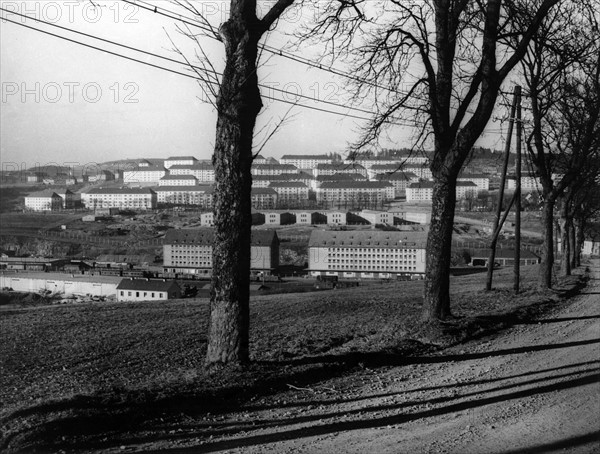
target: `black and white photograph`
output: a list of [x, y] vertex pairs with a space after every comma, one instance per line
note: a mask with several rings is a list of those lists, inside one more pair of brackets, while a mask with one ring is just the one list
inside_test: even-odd
[[600, 453], [600, 0], [0, 0], [0, 453], [453, 454]]

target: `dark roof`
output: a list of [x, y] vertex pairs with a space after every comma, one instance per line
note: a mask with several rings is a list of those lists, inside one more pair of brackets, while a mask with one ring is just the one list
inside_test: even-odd
[[[184, 243], [188, 244], [207, 245], [212, 245], [214, 242], [214, 229], [210, 228], [201, 228], [197, 229], [172, 229], [166, 232], [163, 244], [167, 245], [172, 244], [180, 244]], [[276, 230], [252, 230], [251, 235], [251, 244], [254, 246], [271, 245], [277, 238]]]
[[269, 187], [274, 188], [290, 187], [301, 188], [307, 188], [306, 184], [303, 183], [299, 181], [290, 181], [286, 182], [271, 182]]
[[254, 169], [297, 169], [297, 167], [291, 164], [253, 164], [252, 167]]
[[476, 173], [470, 174], [466, 173], [458, 176], [458, 180], [465, 179], [475, 179], [488, 178], [489, 180], [490, 176], [489, 175], [481, 173]]
[[188, 174], [180, 175], [176, 175], [168, 174], [161, 178], [161, 180], [197, 180], [197, 178], [193, 175], [186, 175]]
[[345, 188], [360, 189], [382, 189], [387, 187], [391, 185], [384, 182], [378, 181], [326, 181], [321, 184], [321, 189], [341, 189]]
[[96, 258], [96, 262], [126, 263], [136, 264], [139, 263], [153, 263], [155, 258], [152, 254], [130, 255], [107, 254], [103, 254]]
[[56, 192], [56, 191], [48, 189], [49, 190], [45, 190], [32, 193], [25, 197], [60, 197]]
[[180, 289], [178, 284], [174, 281], [170, 280], [157, 280], [135, 279], [122, 279], [118, 285], [117, 290], [153, 291], [164, 292], [168, 292], [174, 289]]
[[274, 181], [296, 181], [301, 180], [312, 179], [313, 177], [305, 172], [298, 172], [296, 173], [282, 173], [274, 175], [253, 175], [253, 180]]
[[326, 155], [284, 155], [279, 159], [287, 159], [291, 160], [298, 159], [304, 159], [309, 160], [313, 159], [326, 160], [331, 160], [332, 158]]
[[388, 181], [395, 180], [407, 181], [418, 177], [414, 173], [410, 172], [396, 171], [398, 172], [386, 173], [380, 173], [375, 175], [375, 179], [383, 181], [388, 180]]
[[252, 188], [251, 193], [251, 195], [277, 195], [276, 191], [274, 189], [270, 188]]
[[431, 181], [421, 181], [421, 182], [409, 184], [409, 188], [418, 189], [420, 188], [425, 189], [431, 189], [434, 187], [434, 183]]
[[474, 182], [470, 181], [457, 181], [456, 185], [458, 186], [462, 186], [477, 187], [477, 186]]
[[379, 231], [336, 231], [316, 230], [311, 233], [309, 241], [309, 247], [395, 247], [403, 247], [407, 248], [414, 247], [424, 248], [426, 243], [427, 236], [427, 232]]
[[159, 192], [176, 191], [185, 192], [183, 191], [191, 192], [195, 192], [214, 193], [214, 187], [210, 185], [192, 185], [194, 186], [186, 185], [176, 185], [174, 186], [162, 186], [154, 187], [153, 190], [158, 193]]
[[91, 188], [84, 192], [90, 194], [152, 194], [155, 192], [149, 188]]
[[203, 162], [199, 162], [192, 165], [174, 165], [169, 167], [169, 171], [176, 170], [214, 170], [214, 166], [210, 163]]
[[137, 168], [133, 169], [125, 169], [124, 172], [132, 172], [151, 171], [160, 171], [165, 172], [166, 170], [164, 166], [162, 165], [150, 165], [148, 166], [138, 166]]
[[353, 169], [362, 170], [366, 170], [362, 165], [352, 162], [354, 163], [331, 163], [317, 164], [317, 170], [349, 170]]
[[341, 173], [343, 174], [325, 175], [320, 175], [315, 178], [318, 181], [322, 182], [329, 181], [327, 182], [339, 181], [366, 180], [366, 177], [364, 175], [357, 173]]
[[175, 157], [170, 157], [166, 159], [166, 161], [173, 160], [191, 160], [198, 161], [198, 159], [192, 156], [173, 156]]

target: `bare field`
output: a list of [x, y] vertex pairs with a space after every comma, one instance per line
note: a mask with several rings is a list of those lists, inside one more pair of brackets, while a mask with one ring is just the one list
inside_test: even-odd
[[[520, 319], [536, 315], [555, 307], [560, 298], [550, 295], [540, 295], [528, 288], [516, 299], [509, 290], [512, 269], [496, 272], [496, 290], [489, 294], [482, 293], [483, 275], [452, 278], [455, 321], [442, 328], [423, 327], [420, 322], [422, 282], [399, 282], [334, 291], [254, 297], [251, 304], [251, 346], [253, 363], [245, 370], [205, 370], [203, 366], [209, 305], [204, 299], [140, 303], [95, 303], [80, 305], [24, 308], [0, 312], [0, 329], [3, 334], [0, 346], [1, 370], [0, 384], [2, 448], [12, 450], [41, 446], [45, 448], [95, 443], [109, 433], [118, 438], [143, 427], [150, 430], [160, 420], [181, 418], [182, 414], [220, 412], [261, 395], [268, 395], [287, 386], [305, 386], [335, 377], [350, 384], [353, 374], [365, 367], [384, 367], [400, 362], [408, 355], [430, 351], [495, 331]], [[523, 282], [532, 282], [537, 267], [525, 268]], [[65, 431], [70, 422], [77, 421], [76, 427]]]

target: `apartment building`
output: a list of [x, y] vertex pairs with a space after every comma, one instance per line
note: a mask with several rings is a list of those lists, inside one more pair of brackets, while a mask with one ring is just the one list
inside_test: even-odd
[[277, 202], [279, 206], [288, 205], [298, 205], [304, 203], [308, 200], [308, 195], [309, 189], [307, 185], [301, 182], [287, 181], [289, 182], [274, 182], [270, 184], [269, 188], [273, 189], [277, 194]]
[[299, 169], [303, 169], [312, 171], [317, 165], [322, 164], [327, 164], [332, 163], [332, 158], [326, 155], [285, 155], [280, 159], [280, 163], [283, 164], [293, 165]]
[[312, 232], [309, 241], [309, 271], [312, 276], [336, 276], [349, 279], [366, 278], [394, 279], [401, 277], [423, 277], [425, 270], [425, 258], [426, 232], [362, 231], [330, 231], [318, 230]]
[[81, 193], [82, 204], [88, 209], [107, 208], [132, 209], [137, 210], [148, 210], [156, 208], [157, 200], [157, 196], [156, 192], [148, 188], [93, 188]]
[[192, 156], [176, 156], [167, 158], [164, 162], [164, 168], [169, 169], [173, 166], [192, 166], [198, 163], [198, 159]]
[[158, 186], [160, 179], [164, 177], [167, 173], [166, 169], [162, 166], [156, 166], [150, 165], [148, 166], [142, 166], [132, 170], [125, 170], [123, 173], [124, 184], [138, 186]]
[[[212, 252], [214, 241], [214, 230], [210, 228], [201, 228], [199, 229], [173, 229], [166, 232], [163, 247], [163, 265], [165, 273], [180, 275], [194, 275], [198, 277], [209, 277], [212, 273]], [[279, 240], [275, 230], [252, 230], [251, 239], [251, 272], [263, 272], [269, 275], [279, 267]]]
[[214, 189], [212, 186], [204, 185], [196, 185], [194, 186], [160, 186], [154, 189], [157, 195], [157, 203], [163, 204], [184, 205], [196, 205], [200, 207], [209, 209], [213, 207]]
[[315, 177], [310, 181], [310, 187], [314, 192], [320, 187], [322, 183], [327, 182], [342, 182], [363, 181], [367, 181], [367, 178], [361, 174], [355, 173], [347, 173], [345, 174], [323, 175]]
[[406, 188], [412, 183], [419, 182], [419, 177], [413, 173], [401, 171], [390, 173], [379, 173], [375, 175], [373, 179], [376, 181], [386, 182], [392, 185], [394, 189], [394, 196], [397, 197], [404, 196], [406, 193]]
[[251, 171], [252, 175], [276, 175], [288, 173], [291, 174], [298, 173], [298, 169], [296, 166], [288, 164], [252, 164]]
[[422, 182], [413, 183], [409, 184], [406, 190], [406, 202], [431, 202], [432, 200], [434, 182], [430, 181], [420, 181]]
[[169, 174], [162, 177], [159, 181], [159, 187], [164, 186], [194, 186], [198, 185], [198, 180], [195, 176], [191, 175], [175, 175]]
[[63, 209], [63, 200], [54, 190], [45, 190], [32, 193], [27, 196], [25, 196], [24, 201], [25, 208], [32, 211], [57, 211]]
[[278, 197], [277, 193], [274, 189], [270, 188], [253, 188], [251, 192], [251, 199], [252, 207], [256, 209], [274, 209], [277, 207]]
[[313, 180], [312, 176], [305, 172], [298, 172], [296, 173], [285, 173], [273, 175], [254, 175], [253, 178], [252, 186], [256, 188], [264, 188], [269, 187], [271, 183], [280, 182], [300, 182], [305, 184], [308, 188]]
[[316, 189], [316, 198], [318, 203], [322, 203], [328, 206], [343, 206], [347, 207], [366, 206], [372, 206], [379, 205], [394, 198], [394, 187], [388, 183], [377, 181], [373, 182], [369, 181], [341, 181], [337, 182], [324, 182]]
[[341, 163], [323, 164], [319, 164], [314, 168], [313, 173], [315, 177], [322, 176], [328, 176], [344, 174], [358, 174], [367, 177], [367, 170], [361, 165], [357, 163], [349, 162], [351, 163]]
[[457, 182], [465, 182], [469, 181], [474, 183], [477, 187], [477, 191], [489, 191], [489, 187], [490, 179], [488, 175], [482, 174], [465, 174], [461, 174], [457, 179]]
[[212, 164], [205, 162], [199, 162], [193, 165], [172, 165], [168, 170], [169, 175], [175, 176], [178, 175], [190, 175], [195, 177], [199, 182], [204, 183], [213, 183], [215, 180], [215, 174], [214, 167]]
[[474, 182], [470, 181], [458, 181], [456, 185], [456, 196], [457, 200], [465, 199], [471, 197], [476, 197], [478, 192], [478, 187]]

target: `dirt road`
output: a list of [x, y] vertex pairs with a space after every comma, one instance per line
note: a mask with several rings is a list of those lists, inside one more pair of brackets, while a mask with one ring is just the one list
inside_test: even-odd
[[140, 449], [156, 452], [305, 453], [530, 453], [599, 453], [600, 446], [600, 261], [595, 261], [589, 286], [566, 308], [545, 319], [516, 327], [489, 342], [473, 342], [435, 355], [416, 358], [406, 365], [374, 370], [366, 368], [351, 380], [337, 379], [309, 389], [290, 388], [288, 392], [256, 400], [234, 414], [229, 414], [209, 422], [214, 434], [211, 438], [191, 438], [189, 433], [161, 441], [150, 441], [143, 446], [127, 446], [120, 450]]

